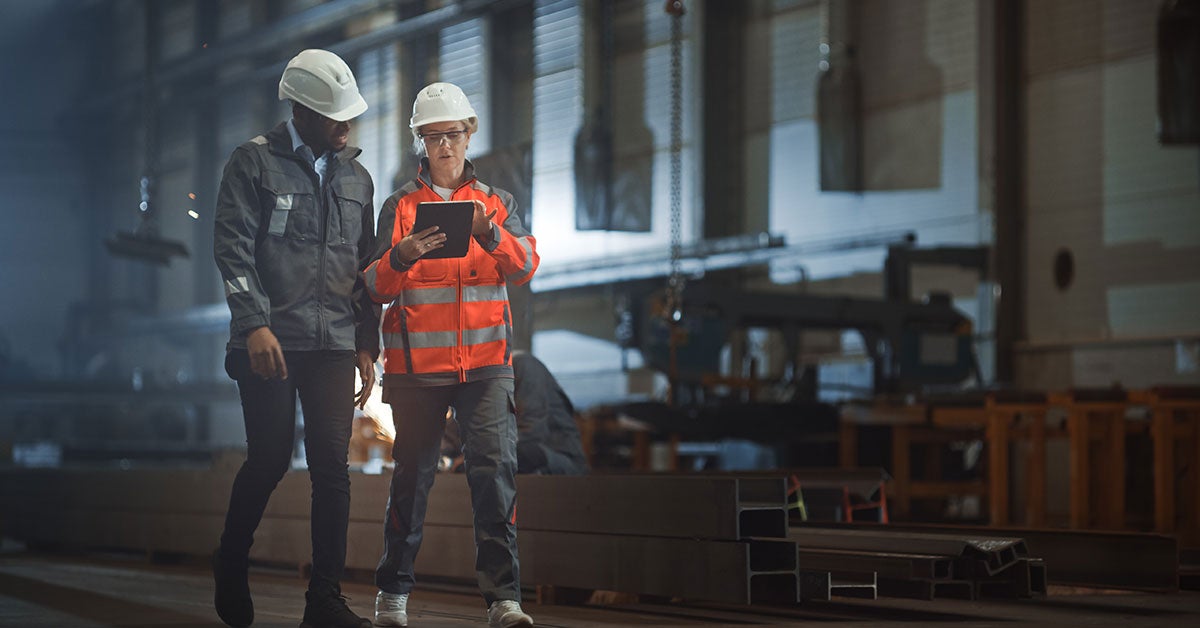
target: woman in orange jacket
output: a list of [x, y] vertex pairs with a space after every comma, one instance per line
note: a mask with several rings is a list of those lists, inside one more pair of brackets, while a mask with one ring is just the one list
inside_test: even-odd
[[[420, 544], [429, 491], [434, 481], [447, 408], [453, 405], [459, 423], [474, 514], [477, 574], [491, 627], [533, 626], [532, 619], [521, 610], [519, 568], [515, 521], [516, 428], [513, 397], [512, 316], [506, 285], [528, 283], [539, 264], [534, 239], [521, 225], [511, 193], [479, 182], [465, 154], [479, 121], [462, 90], [449, 83], [434, 83], [420, 90], [410, 123], [422, 161], [418, 177], [390, 196], [384, 204], [377, 228], [381, 252], [364, 273], [365, 284], [375, 301], [390, 304], [383, 319], [384, 359], [383, 400], [392, 406], [397, 435], [393, 449], [394, 468], [385, 523], [385, 549], [377, 570], [376, 626], [407, 626], [406, 601], [414, 586], [413, 565]], [[468, 253], [460, 258], [422, 259], [426, 254], [443, 246], [447, 236], [435, 227], [412, 231], [419, 202], [472, 201], [475, 207]]]

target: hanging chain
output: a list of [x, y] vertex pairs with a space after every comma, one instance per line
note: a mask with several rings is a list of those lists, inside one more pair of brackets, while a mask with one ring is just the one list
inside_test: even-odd
[[672, 322], [677, 323], [682, 320], [682, 294], [684, 281], [681, 270], [682, 210], [682, 48], [682, 21], [685, 11], [682, 0], [667, 0], [665, 10], [671, 17], [671, 39], [670, 78], [671, 82], [670, 141], [670, 178], [669, 191], [670, 213], [670, 274], [668, 282], [667, 310]]
[[153, 188], [155, 184], [158, 141], [158, 120], [157, 93], [155, 89], [155, 64], [158, 58], [158, 45], [160, 40], [157, 29], [160, 15], [159, 8], [151, 0], [144, 3], [144, 64], [141, 109], [143, 128], [143, 171], [139, 181], [140, 204], [139, 202], [140, 220], [136, 231], [139, 235], [158, 236], [159, 228], [154, 203]]

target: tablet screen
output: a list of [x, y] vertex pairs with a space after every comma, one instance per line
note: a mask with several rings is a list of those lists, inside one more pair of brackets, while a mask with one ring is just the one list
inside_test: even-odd
[[455, 258], [463, 257], [468, 253], [475, 204], [471, 201], [441, 201], [439, 202], [422, 202], [418, 204], [416, 217], [412, 231], [414, 233], [435, 225], [448, 237], [442, 247], [431, 251], [422, 256], [422, 259]]

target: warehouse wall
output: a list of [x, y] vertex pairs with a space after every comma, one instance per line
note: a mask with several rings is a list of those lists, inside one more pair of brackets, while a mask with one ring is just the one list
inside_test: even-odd
[[[1160, 146], [1156, 140], [1155, 21], [1160, 3], [1155, 0], [1074, 0], [1027, 3], [1025, 55], [1027, 97], [1026, 106], [1027, 342], [1019, 350], [1018, 374], [1022, 385], [1037, 388], [1122, 384], [1126, 386], [1200, 382], [1200, 315], [1200, 148]], [[1055, 286], [1054, 261], [1061, 250], [1074, 257], [1074, 280], [1064, 290]]]
[[[659, 0], [617, 2], [615, 23], [637, 25], [632, 31], [627, 27], [614, 70], [617, 152], [622, 158], [642, 160], [650, 170], [651, 226], [647, 232], [577, 231], [575, 215], [574, 155], [576, 136], [585, 117], [585, 11], [575, 0], [536, 0], [534, 34], [534, 180], [533, 223], [543, 266], [623, 254], [632, 251], [661, 250], [669, 241], [669, 117], [670, 111], [669, 20]], [[683, 81], [684, 98], [683, 195], [683, 242], [694, 241], [699, 205], [694, 193], [697, 182], [695, 109], [696, 79], [694, 37], [699, 11], [690, 11], [684, 22]], [[649, 143], [632, 146], [622, 145], [634, 128], [650, 130]], [[639, 190], [626, 190], [631, 196]]]
[[[756, 45], [761, 58], [750, 63], [767, 70], [757, 76], [761, 92], [772, 93], [769, 124], [751, 137], [759, 168], [765, 169], [765, 194], [748, 192], [747, 204], [764, 201], [768, 209], [767, 227], [791, 244], [826, 250], [777, 261], [771, 264], [771, 279], [778, 283], [804, 282], [799, 289], [810, 292], [881, 297], [885, 246], [858, 246], [862, 240], [896, 238], [911, 232], [919, 246], [992, 244], [991, 209], [980, 205], [977, 125], [978, 5], [972, 1], [914, 0], [910, 2], [863, 0], [837, 7], [817, 2], [773, 2], [769, 13], [761, 15], [753, 41], [769, 40], [769, 46]], [[861, 81], [863, 121], [862, 160], [864, 190], [860, 192], [821, 191], [818, 162], [820, 148], [816, 104], [821, 42], [835, 39], [838, 32], [847, 32], [858, 53], [853, 62]], [[933, 290], [951, 292], [958, 307], [972, 319], [981, 338], [977, 344], [985, 379], [992, 378], [990, 332], [994, 327], [991, 289], [969, 273], [930, 267], [914, 271], [914, 298]], [[822, 382], [854, 388], [870, 387], [869, 367], [857, 334], [810, 334], [804, 346], [821, 349]], [[845, 57], [833, 57], [830, 62], [847, 67]]]
[[[63, 77], [46, 88], [45, 106], [27, 103], [8, 119], [30, 122], [5, 126], [5, 227], [22, 235], [0, 253], [6, 291], [30, 297], [4, 300], [0, 326], [14, 355], [48, 375], [126, 377], [135, 357], [165, 379], [221, 379], [222, 334], [173, 341], [108, 336], [116, 321], [221, 305], [223, 293], [211, 260], [211, 209], [221, 167], [235, 146], [285, 117], [270, 80], [230, 84], [203, 97], [159, 92], [156, 204], [163, 235], [187, 243], [193, 256], [161, 270], [106, 255], [103, 237], [138, 226], [138, 177], [145, 171], [145, 104], [139, 97], [117, 97], [92, 108], [79, 94], [141, 80], [146, 51], [141, 0], [88, 4], [48, 3], [44, 12], [65, 19], [4, 37], [9, 59], [32, 47], [63, 52], [39, 56], [36, 65], [5, 64], [5, 78], [16, 85], [41, 72]], [[863, 192], [823, 192], [818, 186], [816, 98], [819, 52], [830, 4], [816, 0], [753, 0], [745, 5], [745, 32], [736, 55], [746, 81], [737, 108], [745, 115], [739, 144], [708, 145], [702, 133], [700, 91], [705, 75], [730, 68], [702, 66], [702, 52], [726, 43], [704, 40], [707, 3], [689, 3], [684, 32], [684, 241], [698, 238], [707, 213], [740, 210], [745, 231], [770, 230], [795, 245], [836, 245], [771, 264], [769, 281], [775, 288], [879, 295], [884, 248], [853, 245], [864, 238], [916, 233], [918, 245], [990, 245], [994, 236], [979, 135], [980, 0], [861, 0], [836, 4], [851, 14], [864, 107]], [[1198, 381], [1200, 288], [1200, 150], [1162, 147], [1154, 140], [1154, 0], [1076, 0], [1047, 3], [1027, 1], [1024, 44], [1026, 137], [1025, 250], [997, 253], [1025, 256], [1028, 338], [1020, 348], [1019, 381], [1033, 387]], [[526, 118], [487, 123], [533, 140], [533, 227], [546, 268], [584, 259], [664, 248], [668, 241], [669, 23], [659, 0], [625, 0], [614, 5], [621, 32], [616, 63], [618, 124], [649, 143], [621, 145], [623, 159], [644, 160], [650, 172], [651, 221], [647, 232], [578, 231], [575, 227], [573, 149], [589, 100], [589, 5], [572, 0], [533, 0], [532, 80]], [[464, 83], [482, 109], [512, 109], [482, 63], [495, 37], [486, 21], [475, 19], [441, 31], [430, 47], [433, 62], [410, 77], [404, 48], [382, 48], [351, 60], [373, 107], [355, 130], [377, 184], [377, 202], [390, 192], [409, 140], [404, 112], [412, 92], [431, 75]], [[229, 41], [321, 2], [222, 2], [157, 2], [156, 57], [175, 60], [202, 54], [204, 43]], [[919, 272], [914, 292], [948, 288], [982, 333], [979, 351], [988, 352], [994, 292], [966, 273]], [[705, 151], [727, 152], [744, 182], [736, 203], [705, 207], [701, 192]], [[544, 331], [576, 325], [588, 343], [613, 325], [611, 295], [603, 305], [584, 308], [588, 321], [562, 316], [538, 323]], [[57, 277], [52, 291], [41, 278], [46, 256], [31, 248], [48, 239], [61, 243], [55, 262], [84, 270]], [[596, 371], [618, 372], [622, 354], [609, 344], [591, 351], [566, 350], [572, 360], [593, 355]], [[1075, 275], [1065, 290], [1054, 287], [1053, 259], [1063, 249], [1073, 254]], [[73, 150], [72, 129], [58, 123], [78, 119], [103, 149], [86, 154]], [[200, 78], [214, 82], [273, 60], [237, 59]], [[331, 44], [394, 18], [381, 16], [305, 43]], [[84, 75], [82, 60], [89, 58], [109, 70]], [[490, 132], [473, 144], [476, 155], [490, 149]], [[71, 20], [113, 27], [69, 30]], [[574, 346], [546, 336], [541, 346]], [[404, 5], [416, 14], [436, 4]], [[837, 338], [828, 348], [854, 351]]]
[[[91, 275], [86, 261], [98, 253], [101, 243], [90, 237], [89, 224], [104, 207], [87, 189], [83, 175], [86, 159], [78, 150], [85, 129], [79, 123], [75, 86], [87, 79], [86, 51], [92, 39], [87, 20], [73, 14], [69, 1], [32, 4], [0, 3], [0, 57], [7, 60], [0, 68], [0, 84], [5, 86], [0, 124], [0, 230], [6, 236], [0, 250], [0, 283], [4, 295], [0, 300], [0, 380], [56, 376], [63, 367], [61, 343], [74, 306], [86, 301]], [[34, 56], [29, 50], [45, 51]]]
[[[167, 385], [226, 380], [222, 363], [226, 333], [190, 327], [185, 317], [225, 303], [221, 281], [212, 258], [213, 213], [217, 188], [224, 165], [237, 146], [289, 117], [290, 109], [276, 98], [276, 72], [265, 72], [276, 58], [234, 58], [210, 71], [195, 73], [172, 88], [157, 84], [153, 99], [120, 96], [94, 114], [127, 131], [119, 139], [101, 185], [111, 227], [101, 231], [132, 230], [139, 226], [138, 180], [149, 166], [153, 169], [153, 202], [161, 237], [184, 243], [191, 255], [162, 268], [99, 254], [94, 265], [108, 269], [107, 289], [93, 310], [103, 311], [116, 336], [95, 343], [90, 358], [105, 365], [105, 376], [125, 378], [136, 369], [148, 383]], [[197, 60], [211, 47], [236, 45], [249, 33], [321, 4], [315, 0], [236, 2], [228, 0], [219, 3], [157, 2], [150, 20], [153, 59], [159, 69]], [[348, 59], [371, 106], [355, 125], [351, 142], [364, 147], [364, 163], [376, 176], [376, 206], [392, 191], [392, 176], [399, 167], [400, 127], [396, 108], [398, 75], [396, 49], [385, 46]], [[118, 26], [105, 34], [98, 48], [112, 50], [117, 88], [138, 84], [143, 76], [146, 52], [146, 3], [136, 0], [120, 0], [102, 6]], [[344, 35], [319, 34], [296, 46], [319, 46], [339, 41], [395, 19], [387, 11], [376, 14], [372, 23], [351, 24]], [[146, 334], [144, 321], [170, 316], [185, 322], [156, 326], [160, 333]], [[283, 61], [297, 50], [287, 49], [277, 53]], [[157, 156], [148, 164], [146, 154], [152, 149]]]
[[[821, 6], [810, 2], [780, 11], [773, 21], [770, 74], [764, 74], [763, 88], [777, 86], [769, 144], [770, 230], [785, 235], [792, 245], [915, 230], [920, 245], [988, 243], [991, 217], [979, 211], [977, 198], [976, 79], [976, 7], [974, 2], [923, 0], [902, 3], [868, 0], [856, 3], [856, 28], [864, 114], [864, 192], [821, 192], [818, 182], [815, 98], [821, 36]], [[814, 279], [842, 276], [857, 271], [880, 272], [884, 251], [877, 248], [869, 251], [807, 256], [799, 261]], [[783, 261], [772, 270], [777, 282], [796, 278], [795, 265]]]
[[[697, 36], [710, 12], [704, 3], [691, 3], [685, 23], [684, 80], [684, 242], [694, 239], [706, 213], [740, 211], [744, 232], [770, 231], [794, 245], [816, 245], [827, 250], [772, 262], [770, 282], [808, 291], [881, 296], [884, 246], [855, 247], [853, 241], [915, 233], [919, 245], [990, 245], [992, 225], [990, 208], [980, 208], [976, 126], [977, 12], [976, 2], [925, 0], [902, 3], [866, 0], [853, 3], [851, 32], [859, 47], [858, 69], [863, 83], [865, 188], [861, 193], [820, 191], [817, 166], [816, 87], [827, 6], [813, 0], [757, 0], [747, 4], [742, 49], [728, 51], [736, 67], [699, 67], [698, 48], [729, 46], [725, 41], [707, 41]], [[575, 232], [568, 206], [573, 193], [571, 140], [583, 117], [584, 59], [563, 54], [541, 56], [544, 71], [535, 93], [535, 232], [545, 269], [564, 262], [667, 245], [666, 153], [668, 122], [665, 23], [660, 2], [644, 2], [645, 50], [638, 72], [619, 71], [618, 98], [636, 101], [619, 105], [653, 130], [659, 152], [654, 165], [653, 228], [647, 233]], [[535, 349], [562, 366], [584, 395], [585, 368], [598, 388], [613, 390], [623, 356], [615, 347], [557, 332], [535, 336]], [[731, 145], [700, 136], [696, 109], [701, 77], [732, 71], [743, 72], [745, 85], [742, 92], [715, 96], [741, 101], [726, 110], [743, 112], [744, 119], [727, 122], [743, 131]], [[914, 273], [914, 291], [917, 297], [934, 288], [951, 292], [985, 337], [978, 345], [990, 378], [991, 289], [969, 274], [934, 270]], [[538, 28], [544, 48], [582, 49], [585, 14], [574, 2], [539, 2], [540, 19], [556, 29]], [[577, 329], [588, 336], [613, 328], [614, 295], [609, 294], [601, 307], [543, 308], [535, 319], [540, 329]], [[860, 344], [846, 347], [852, 358], [832, 357], [823, 373], [843, 384], [871, 386]], [[744, 183], [736, 200], [698, 197], [703, 177], [738, 176]], [[763, 365], [782, 366], [778, 342], [750, 340], [748, 350]], [[740, 173], [704, 172], [695, 165], [701, 150], [729, 154], [724, 167], [741, 169]], [[841, 334], [815, 334], [804, 346], [842, 354]], [[569, 347], [560, 358], [552, 354], [555, 346]], [[591, 367], [579, 363], [586, 354]]]

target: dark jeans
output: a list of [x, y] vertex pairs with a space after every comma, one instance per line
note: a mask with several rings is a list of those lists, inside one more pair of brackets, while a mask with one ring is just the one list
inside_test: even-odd
[[398, 397], [400, 401], [391, 403], [397, 434], [392, 456], [395, 462], [384, 528], [385, 550], [376, 572], [376, 585], [383, 591], [395, 594], [410, 593], [415, 583], [413, 565], [420, 547], [429, 493], [434, 481], [448, 406], [454, 406], [463, 444], [465, 470], [470, 488], [474, 519], [477, 581], [487, 605], [497, 600], [520, 600], [519, 564], [515, 522], [516, 490], [515, 485], [517, 432], [514, 412], [512, 379], [500, 378], [448, 386], [409, 388], [390, 391], [384, 398]]
[[309, 590], [324, 594], [339, 592], [345, 564], [350, 493], [347, 457], [352, 426], [355, 383], [355, 356], [353, 351], [289, 351], [284, 354], [290, 378], [283, 381], [262, 379], [251, 371], [247, 351], [235, 349], [226, 354], [226, 371], [238, 384], [243, 408], [248, 454], [234, 481], [220, 546], [221, 554], [231, 561], [245, 561], [271, 494], [291, 464], [295, 430], [295, 405], [298, 394], [304, 413], [304, 441], [312, 488], [311, 518], [312, 568]]

